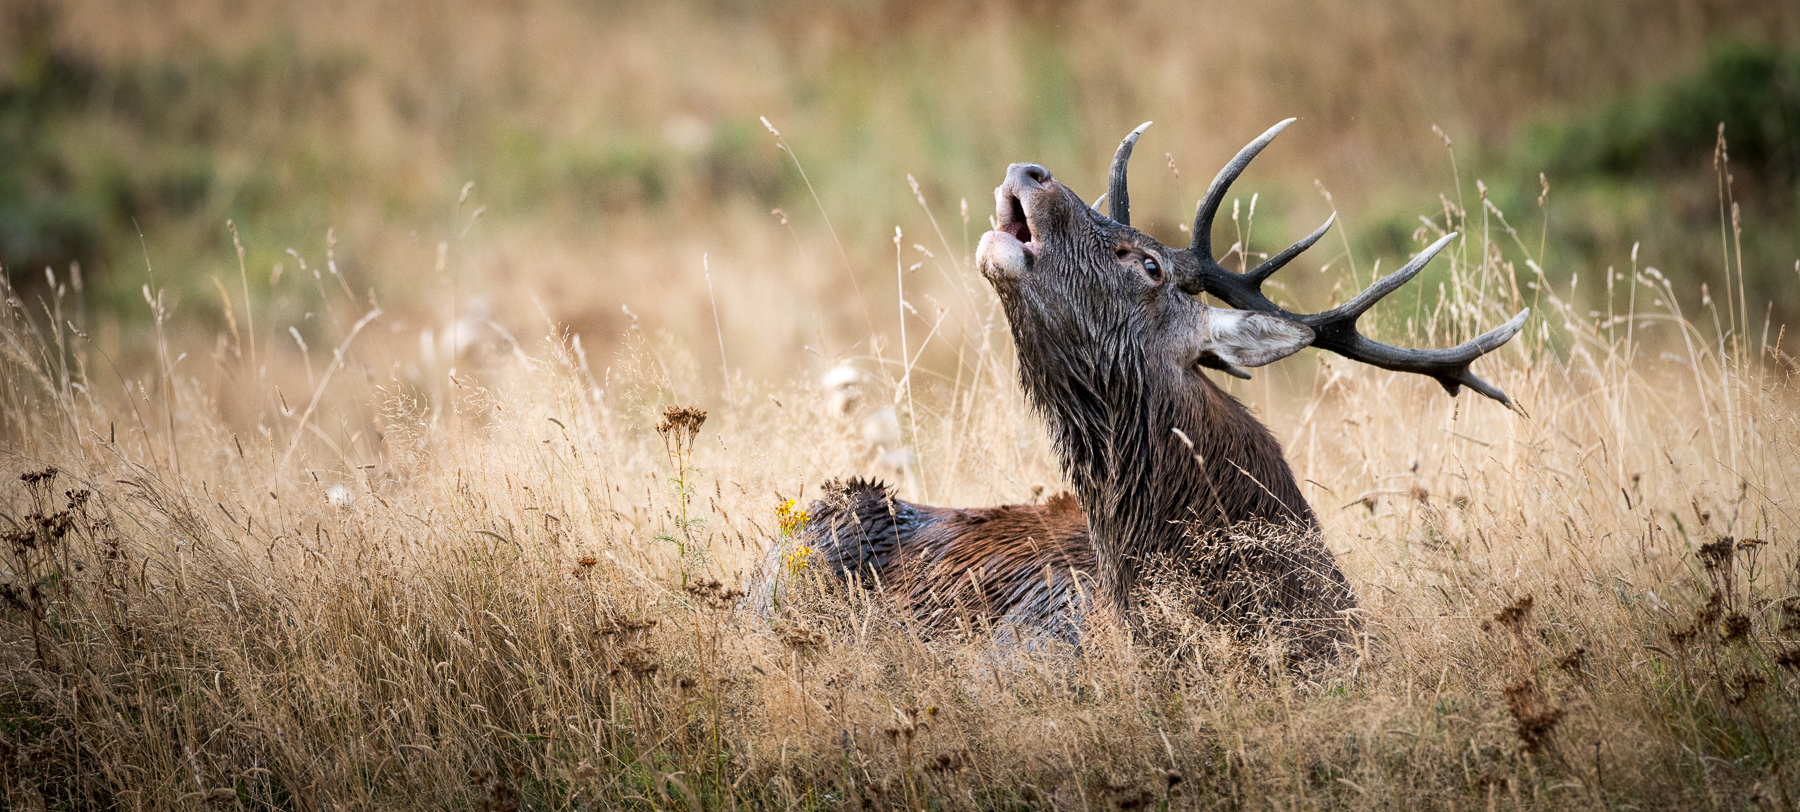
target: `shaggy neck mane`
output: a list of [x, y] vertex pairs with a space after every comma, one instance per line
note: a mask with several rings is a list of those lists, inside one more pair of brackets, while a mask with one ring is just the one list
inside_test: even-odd
[[1168, 380], [1141, 365], [1112, 359], [1084, 367], [1062, 353], [1052, 362], [1029, 351], [1030, 342], [1020, 342], [1021, 379], [1034, 407], [1046, 417], [1060, 463], [1086, 510], [1098, 560], [1096, 577], [1107, 600], [1120, 610], [1130, 608], [1144, 563], [1155, 559], [1192, 555], [1196, 534], [1248, 522], [1285, 526], [1309, 535], [1318, 527], [1275, 438], [1245, 407], [1202, 375], [1178, 371], [1184, 385], [1176, 387], [1145, 385], [1147, 380]]

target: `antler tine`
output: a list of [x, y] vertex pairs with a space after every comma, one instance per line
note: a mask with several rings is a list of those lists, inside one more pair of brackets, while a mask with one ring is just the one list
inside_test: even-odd
[[1245, 275], [1246, 281], [1258, 286], [1277, 270], [1283, 267], [1294, 258], [1317, 243], [1329, 230], [1335, 222], [1335, 211], [1326, 222], [1309, 235], [1261, 264]]
[[1352, 323], [1379, 300], [1400, 287], [1417, 275], [1447, 244], [1458, 236], [1458, 232], [1451, 232], [1441, 237], [1401, 268], [1373, 283], [1348, 302], [1334, 309], [1310, 316], [1328, 324], [1346, 318]]
[[1238, 178], [1247, 166], [1276, 136], [1297, 119], [1289, 118], [1273, 126], [1243, 148], [1218, 174], [1212, 182], [1197, 209], [1192, 234], [1191, 251], [1206, 258], [1211, 258], [1211, 230], [1214, 218], [1230, 185]]
[[1356, 331], [1356, 321], [1378, 301], [1415, 277], [1442, 249], [1459, 235], [1453, 231], [1441, 237], [1401, 268], [1376, 282], [1344, 304], [1325, 312], [1298, 316], [1295, 320], [1305, 324], [1315, 331], [1313, 346], [1334, 351], [1348, 358], [1392, 371], [1417, 373], [1433, 377], [1454, 397], [1463, 385], [1516, 411], [1518, 407], [1507, 394], [1473, 374], [1469, 365], [1476, 359], [1502, 345], [1520, 330], [1530, 311], [1526, 309], [1501, 326], [1450, 349], [1415, 349], [1398, 347], [1369, 339]]
[[1109, 191], [1101, 197], [1110, 199], [1109, 218], [1125, 226], [1130, 224], [1129, 203], [1127, 188], [1127, 166], [1135, 144], [1141, 135], [1154, 122], [1146, 121], [1131, 132], [1122, 140], [1114, 156], [1109, 173]]
[[1473, 374], [1469, 366], [1473, 361], [1501, 346], [1519, 332], [1530, 314], [1530, 308], [1525, 308], [1504, 324], [1452, 348], [1431, 350], [1402, 348], [1371, 340], [1354, 331], [1353, 323], [1341, 334], [1327, 338], [1320, 335], [1313, 346], [1332, 350], [1348, 358], [1392, 371], [1423, 374], [1435, 378], [1452, 397], [1465, 386], [1515, 411], [1521, 411], [1517, 404], [1503, 391]]

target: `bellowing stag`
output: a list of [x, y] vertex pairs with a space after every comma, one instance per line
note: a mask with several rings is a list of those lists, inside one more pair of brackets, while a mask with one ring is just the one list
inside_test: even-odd
[[[1287, 633], [1298, 657], [1326, 657], [1348, 640], [1355, 597], [1320, 536], [1318, 522], [1271, 432], [1203, 373], [1204, 367], [1247, 379], [1242, 367], [1263, 366], [1312, 345], [1383, 369], [1431, 375], [1453, 396], [1465, 386], [1513, 408], [1508, 395], [1472, 374], [1469, 364], [1518, 333], [1530, 311], [1450, 350], [1405, 349], [1370, 340], [1355, 328], [1359, 315], [1418, 273], [1455, 235], [1446, 236], [1345, 304], [1321, 313], [1295, 314], [1280, 308], [1259, 291], [1264, 280], [1322, 237], [1333, 221], [1244, 274], [1227, 271], [1211, 254], [1211, 226], [1230, 185], [1291, 118], [1251, 142], [1217, 175], [1197, 209], [1189, 248], [1172, 249], [1131, 227], [1126, 175], [1129, 157], [1146, 124], [1123, 139], [1111, 167], [1105, 217], [1038, 164], [1013, 164], [996, 192], [996, 229], [982, 236], [976, 259], [1007, 314], [1027, 399], [1048, 423], [1057, 459], [1075, 494], [1047, 504], [964, 510], [923, 506], [899, 500], [877, 483], [852, 479], [812, 505], [813, 520], [802, 536], [823, 571], [881, 587], [899, 598], [928, 630], [964, 616], [1074, 641], [1084, 617], [1098, 610], [1130, 620], [1143, 587], [1160, 571], [1197, 584], [1212, 619], [1245, 621]], [[1231, 308], [1210, 307], [1195, 297], [1213, 295]]]

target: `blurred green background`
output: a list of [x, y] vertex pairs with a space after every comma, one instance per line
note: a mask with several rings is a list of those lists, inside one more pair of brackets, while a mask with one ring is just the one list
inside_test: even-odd
[[[879, 0], [431, 3], [232, 0], [8, 2], [0, 13], [0, 265], [28, 300], [47, 292], [46, 267], [67, 287], [78, 264], [83, 315], [125, 360], [151, 317], [141, 287], [167, 287], [180, 325], [202, 334], [226, 324], [225, 298], [246, 288], [262, 332], [336, 340], [321, 313], [332, 295], [382, 303], [391, 333], [408, 337], [475, 307], [525, 335], [562, 323], [597, 345], [618, 339], [636, 319], [707, 348], [717, 330], [735, 368], [774, 377], [794, 374], [796, 352], [837, 358], [910, 318], [921, 333], [972, 288], [964, 259], [988, 221], [992, 189], [1010, 161], [1038, 160], [1092, 200], [1117, 139], [1142, 120], [1157, 121], [1139, 148], [1133, 194], [1137, 225], [1174, 244], [1212, 173], [1241, 144], [1284, 116], [1301, 119], [1239, 184], [1244, 227], [1256, 198], [1251, 251], [1278, 249], [1338, 209], [1347, 238], [1317, 247], [1304, 267], [1388, 267], [1418, 247], [1416, 230], [1458, 208], [1479, 220], [1484, 193], [1519, 233], [1499, 243], [1524, 280], [1531, 258], [1560, 286], [1611, 267], [1656, 266], [1684, 293], [1721, 290], [1740, 260], [1752, 322], [1795, 323], [1800, 301], [1800, 3], [1718, 0], [1387, 2], [886, 2]], [[1342, 277], [1293, 270], [1284, 295], [1316, 309]], [[226, 222], [237, 225], [246, 251], [242, 270]], [[917, 315], [895, 306], [898, 274]], [[1729, 146], [1728, 170], [1716, 160], [1721, 123]], [[967, 328], [967, 313], [949, 319], [944, 335]]]

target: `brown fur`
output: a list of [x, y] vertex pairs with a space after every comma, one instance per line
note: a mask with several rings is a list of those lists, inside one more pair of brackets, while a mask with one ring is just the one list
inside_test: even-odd
[[[827, 486], [827, 496], [809, 506], [812, 519], [798, 541], [813, 550], [808, 567], [873, 588], [878, 585], [929, 634], [949, 629], [961, 621], [1005, 627], [1007, 634], [1019, 638], [1044, 634], [1074, 643], [1093, 590], [1094, 552], [1079, 503], [1071, 493], [1054, 494], [1046, 503], [963, 509], [922, 505], [898, 499], [882, 483], [855, 479]], [[789, 552], [777, 544], [764, 566], [765, 573], [780, 565]]]

